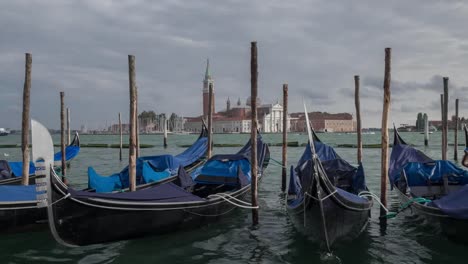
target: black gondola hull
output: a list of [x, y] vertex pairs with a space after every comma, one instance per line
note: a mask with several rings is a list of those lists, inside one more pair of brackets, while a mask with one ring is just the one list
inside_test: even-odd
[[[367, 225], [369, 220], [372, 201], [365, 203], [355, 203], [346, 199], [339, 194], [328, 180], [321, 179], [320, 196], [322, 200], [322, 207], [317, 199], [318, 195], [315, 188], [311, 188], [301, 203], [295, 206], [288, 206], [289, 214], [296, 228], [303, 234], [312, 240], [326, 244], [327, 239], [330, 247], [337, 242], [342, 242], [354, 240], [361, 234]], [[323, 219], [322, 216], [322, 208], [323, 210]]]
[[[443, 212], [438, 208], [418, 203], [411, 203], [411, 208], [404, 211], [408, 214], [413, 215], [418, 215], [423, 217], [427, 220], [426, 222], [432, 226], [439, 228], [445, 236], [446, 236], [451, 240], [467, 244], [468, 242], [468, 220], [457, 219], [450, 217]], [[412, 198], [403, 193], [396, 185], [394, 188], [397, 192], [401, 204], [409, 204]]]
[[[182, 230], [194, 229], [208, 223], [216, 221], [221, 217], [234, 210], [235, 206], [223, 200], [211, 203], [207, 202], [203, 204], [193, 205], [153, 205], [133, 204], [130, 209], [128, 205], [110, 205], [105, 201], [66, 198], [53, 205], [53, 224], [59, 238], [68, 245], [87, 245], [161, 234]], [[66, 189], [57, 184], [53, 184], [53, 201], [57, 201], [65, 196]], [[236, 198], [247, 201], [250, 186], [248, 186], [235, 193]]]
[[7, 204], [3, 203], [0, 207], [0, 232], [4, 233], [8, 233], [23, 232], [41, 229], [46, 227], [47, 212], [45, 208], [40, 208], [36, 207], [38, 203], [32, 203], [29, 205], [18, 206], [18, 204]]

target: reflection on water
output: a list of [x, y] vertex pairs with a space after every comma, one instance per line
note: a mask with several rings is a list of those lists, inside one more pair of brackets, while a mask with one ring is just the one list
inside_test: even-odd
[[[328, 256], [313, 242], [296, 232], [286, 213], [284, 195], [280, 194], [281, 182], [281, 171], [279, 167], [271, 165], [267, 170], [267, 174], [261, 183], [259, 191], [260, 205], [260, 226], [252, 228], [250, 210], [237, 209], [218, 223], [208, 225], [196, 230], [128, 241], [74, 248], [67, 248], [57, 244], [47, 231], [23, 234], [5, 235], [0, 237], [0, 255], [1, 263], [180, 263], [431, 263], [466, 263], [468, 246], [453, 243], [441, 235], [440, 231], [427, 224], [425, 219], [409, 215], [409, 210], [388, 221], [384, 233], [379, 224], [379, 210], [377, 206], [372, 211], [372, 218], [365, 232], [355, 241], [336, 245], [332, 256]], [[85, 187], [87, 182], [86, 171], [88, 166], [93, 166], [100, 174], [110, 174], [123, 168], [129, 161], [118, 162], [118, 149], [83, 148], [79, 156], [73, 161], [69, 172], [71, 184], [78, 187]], [[190, 144], [198, 135], [169, 135], [169, 148], [163, 150], [162, 145], [162, 137], [155, 135], [143, 135], [140, 140], [144, 144], [155, 144], [155, 148], [141, 150], [143, 155], [163, 153], [178, 153], [182, 151], [177, 145]], [[380, 180], [380, 149], [364, 149], [364, 164], [369, 189], [379, 196]], [[407, 142], [417, 146], [431, 157], [440, 158], [440, 133], [431, 134], [430, 145], [427, 149], [423, 146], [423, 136], [418, 133], [401, 133]], [[320, 134], [321, 141], [332, 144], [354, 143], [356, 135], [342, 134]], [[82, 135], [81, 139], [83, 143], [118, 143], [118, 136], [90, 136]], [[214, 135], [215, 142], [244, 143], [250, 135]], [[294, 165], [304, 148], [288, 148], [288, 163]], [[20, 148], [0, 149], [0, 153], [8, 153], [8, 160], [21, 160]], [[353, 164], [355, 161], [355, 149], [339, 148], [338, 153]], [[399, 205], [396, 194], [388, 190], [390, 208], [395, 211]], [[0, 144], [20, 143], [19, 136], [0, 137]], [[379, 143], [380, 135], [363, 135], [365, 144]], [[305, 135], [290, 134], [289, 140], [304, 143], [308, 140]], [[264, 135], [266, 142], [281, 143], [281, 135]], [[281, 160], [281, 147], [271, 147], [271, 154], [274, 159]], [[235, 153], [239, 148], [216, 148], [215, 153]], [[58, 143], [58, 137], [54, 136], [54, 140]], [[452, 151], [447, 157], [453, 157]]]

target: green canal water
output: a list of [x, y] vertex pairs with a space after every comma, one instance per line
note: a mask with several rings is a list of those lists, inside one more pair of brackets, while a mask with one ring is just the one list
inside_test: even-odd
[[[281, 169], [270, 163], [259, 189], [260, 208], [260, 225], [253, 229], [251, 225], [251, 215], [249, 210], [239, 209], [221, 221], [196, 230], [126, 241], [75, 248], [67, 248], [56, 243], [47, 230], [30, 233], [0, 235], [0, 263], [199, 263], [381, 263], [467, 263], [468, 255], [468, 246], [451, 242], [441, 235], [440, 231], [426, 225], [425, 220], [417, 217], [401, 215], [394, 219], [389, 220], [386, 230], [381, 230], [378, 219], [379, 208], [375, 205], [369, 225], [363, 234], [355, 241], [338, 245], [333, 250], [334, 258], [325, 258], [318, 245], [297, 232], [288, 217], [281, 192]], [[124, 150], [124, 162], [118, 162], [118, 149], [104, 148], [82, 148], [78, 157], [74, 159], [68, 172], [70, 183], [76, 187], [86, 187], [86, 171], [88, 166], [93, 166], [99, 174], [109, 174], [120, 170], [127, 165], [127, 150]], [[154, 144], [155, 148], [141, 149], [142, 155], [152, 155], [166, 153], [176, 154], [184, 150], [177, 145], [190, 144], [196, 139], [197, 135], [169, 135], [169, 148], [162, 149], [162, 137], [158, 135], [142, 135], [140, 140], [142, 144]], [[371, 191], [379, 195], [380, 191], [380, 149], [364, 149], [363, 154], [368, 186]], [[423, 136], [418, 133], [401, 133], [406, 141], [415, 145], [433, 158], [440, 158], [440, 133], [431, 134], [430, 147], [423, 147]], [[356, 134], [319, 134], [322, 141], [332, 145], [355, 143]], [[118, 136], [105, 136], [83, 135], [80, 140], [84, 143], [102, 143], [113, 144], [118, 143]], [[250, 135], [214, 135], [214, 143], [245, 143]], [[20, 148], [0, 148], [0, 159], [20, 160]], [[336, 148], [340, 156], [354, 164], [356, 159], [356, 149], [346, 148]], [[295, 164], [303, 151], [303, 147], [290, 147], [288, 151], [288, 164]], [[11, 144], [20, 143], [20, 137], [15, 134], [5, 137], [0, 137], [0, 144]], [[380, 133], [372, 135], [363, 135], [364, 144], [380, 143]], [[396, 209], [399, 205], [395, 192], [388, 191], [390, 208]], [[281, 134], [264, 135], [265, 141], [275, 143], [281, 142]], [[303, 143], [307, 141], [306, 135], [290, 134], [288, 140]], [[281, 147], [271, 147], [271, 157], [281, 161]], [[215, 148], [214, 153], [235, 153], [239, 148]], [[59, 143], [59, 137], [54, 134], [54, 142]], [[449, 157], [453, 157], [453, 147], [450, 147]], [[463, 147], [459, 146], [459, 155], [462, 156]]]

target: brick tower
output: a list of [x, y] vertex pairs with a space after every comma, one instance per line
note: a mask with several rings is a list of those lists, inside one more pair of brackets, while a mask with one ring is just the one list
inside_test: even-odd
[[[209, 59], [207, 59], [206, 69], [205, 76], [203, 82], [203, 118], [206, 120], [208, 116], [209, 108], [209, 84], [213, 84], [214, 82], [211, 76], [209, 68]], [[215, 113], [214, 84], [213, 87], [213, 103], [212, 101], [213, 109], [213, 113]]]

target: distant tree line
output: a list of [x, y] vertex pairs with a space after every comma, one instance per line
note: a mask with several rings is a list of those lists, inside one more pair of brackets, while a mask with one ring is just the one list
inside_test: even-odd
[[[167, 117], [165, 113], [157, 114], [153, 111], [142, 111], [138, 116], [139, 119], [141, 123], [140, 124], [141, 126], [145, 126], [153, 124], [155, 130], [162, 131], [164, 128], [164, 122], [166, 121]], [[169, 116], [168, 123], [168, 130], [171, 131], [182, 130], [181, 119], [177, 114], [173, 113]]]

